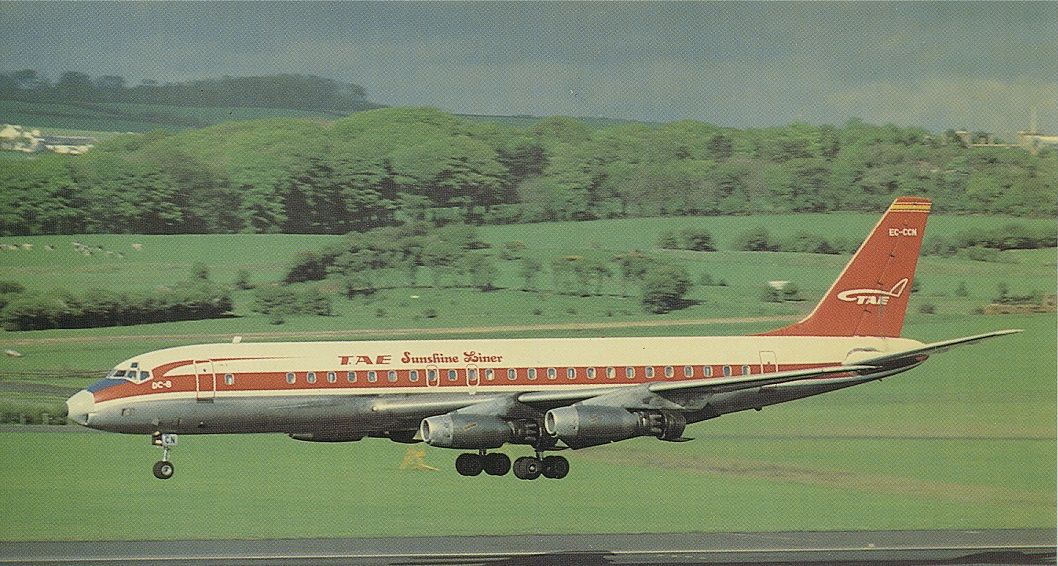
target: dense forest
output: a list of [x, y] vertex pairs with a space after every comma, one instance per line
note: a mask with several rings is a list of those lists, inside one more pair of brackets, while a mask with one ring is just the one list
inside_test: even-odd
[[284, 108], [342, 113], [380, 107], [367, 101], [363, 87], [314, 76], [289, 74], [241, 77], [226, 77], [163, 84], [148, 80], [130, 87], [124, 77], [113, 75], [93, 77], [81, 72], [65, 72], [54, 83], [35, 70], [25, 69], [0, 74], [0, 99], [42, 103], [52, 102], [67, 103], [130, 103], [178, 106]]
[[523, 129], [494, 122], [467, 121], [430, 108], [388, 108], [356, 113], [333, 122], [299, 119], [271, 119], [230, 123], [177, 133], [155, 132], [114, 137], [81, 156], [43, 155], [34, 159], [7, 161], [0, 170], [0, 235], [72, 233], [210, 233], [243, 232], [343, 233], [412, 222], [487, 224], [651, 216], [883, 210], [896, 195], [924, 195], [934, 199], [936, 212], [1052, 217], [1058, 214], [1058, 154], [1047, 150], [1035, 156], [1015, 148], [966, 148], [948, 136], [913, 128], [870, 125], [854, 119], [841, 126], [794, 124], [778, 128], [738, 130], [693, 121], [594, 128], [576, 119], [552, 116]]

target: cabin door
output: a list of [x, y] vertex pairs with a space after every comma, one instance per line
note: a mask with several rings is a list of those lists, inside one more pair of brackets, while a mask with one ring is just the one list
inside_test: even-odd
[[774, 351], [760, 351], [761, 369], [761, 373], [772, 373], [778, 371], [777, 360], [776, 355]]
[[203, 402], [211, 402], [215, 399], [216, 385], [216, 375], [214, 371], [212, 360], [198, 360], [194, 363], [196, 374], [196, 400]]

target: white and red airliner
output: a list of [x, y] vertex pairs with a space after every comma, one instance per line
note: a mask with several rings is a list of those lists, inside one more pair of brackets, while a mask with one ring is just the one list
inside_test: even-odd
[[930, 204], [925, 198], [897, 198], [811, 313], [798, 323], [758, 335], [733, 337], [505, 339], [202, 344], [149, 352], [121, 362], [104, 378], [67, 400], [68, 418], [84, 426], [114, 432], [149, 435], [164, 453], [154, 468], [155, 477], [169, 479], [175, 470], [169, 456], [179, 434], [284, 433], [297, 440], [327, 442], [357, 441], [367, 436], [467, 450], [455, 460], [460, 475], [504, 475], [513, 468], [509, 456], [494, 450], [506, 444], [524, 444], [535, 453], [513, 461], [514, 474], [520, 479], [562, 478], [570, 471], [567, 459], [544, 452], [584, 448], [646, 435], [670, 442], [684, 441], [685, 426], [733, 412], [764, 407], [869, 382], [915, 368], [935, 352], [1018, 331], [1007, 330], [927, 344], [900, 336]]

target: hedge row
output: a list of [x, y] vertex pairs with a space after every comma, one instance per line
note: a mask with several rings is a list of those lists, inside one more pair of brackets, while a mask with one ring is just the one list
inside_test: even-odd
[[996, 228], [990, 229], [965, 230], [951, 237], [939, 235], [927, 235], [922, 250], [924, 254], [948, 256], [955, 255], [961, 250], [976, 248], [985, 248], [995, 250], [1052, 248], [1058, 246], [1058, 226], [1051, 224], [1035, 230], [1019, 223], [1008, 223]]
[[806, 231], [800, 231], [784, 240], [772, 235], [764, 226], [758, 226], [737, 235], [735, 239], [735, 250], [744, 251], [799, 252], [804, 253], [839, 254], [846, 254], [854, 252], [858, 248], [858, 243], [845, 238], [830, 238]]
[[230, 315], [233, 305], [230, 289], [202, 279], [179, 283], [171, 288], [164, 288], [148, 293], [131, 293], [94, 289], [80, 296], [65, 290], [44, 294], [18, 295], [0, 313], [0, 324], [8, 331], [35, 330], [55, 328], [87, 328], [217, 318]]

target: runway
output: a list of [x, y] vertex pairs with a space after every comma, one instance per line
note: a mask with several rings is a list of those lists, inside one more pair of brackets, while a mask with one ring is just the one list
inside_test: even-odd
[[626, 564], [682, 564], [705, 563], [736, 564], [986, 564], [1055, 564], [1056, 532], [1050, 529], [980, 530], [737, 533], [471, 536], [395, 538], [62, 542], [16, 542], [0, 544], [0, 564], [125, 565], [129, 564], [262, 565], [310, 564], [315, 565], [361, 564], [394, 565], [423, 564], [470, 564], [516, 566], [564, 564], [593, 565]]

